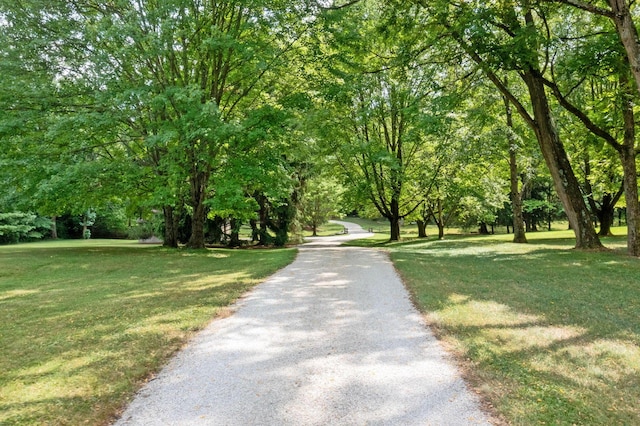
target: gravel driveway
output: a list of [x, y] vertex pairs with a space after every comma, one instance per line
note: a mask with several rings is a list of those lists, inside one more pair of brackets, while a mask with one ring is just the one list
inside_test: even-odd
[[467, 390], [459, 375], [410, 302], [407, 293], [385, 253], [371, 249], [337, 247], [341, 241], [366, 236], [362, 229], [353, 224], [340, 222], [351, 230], [348, 235], [320, 238], [302, 247], [296, 261], [267, 280], [240, 302], [233, 316], [215, 321], [198, 335], [163, 371], [140, 392], [116, 425], [437, 425], [489, 425], [489, 419], [480, 409], [475, 396]]

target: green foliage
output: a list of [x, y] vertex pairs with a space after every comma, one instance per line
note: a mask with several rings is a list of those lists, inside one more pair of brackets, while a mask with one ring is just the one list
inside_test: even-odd
[[305, 192], [302, 199], [302, 219], [303, 223], [306, 227], [311, 228], [315, 235], [319, 226], [327, 222], [330, 218], [339, 214], [339, 209], [343, 188], [334, 180], [327, 177], [318, 176], [308, 181], [305, 187]]
[[43, 218], [31, 213], [15, 212], [0, 213], [0, 244], [15, 243], [25, 241], [41, 239], [50, 227], [51, 223], [49, 219]]

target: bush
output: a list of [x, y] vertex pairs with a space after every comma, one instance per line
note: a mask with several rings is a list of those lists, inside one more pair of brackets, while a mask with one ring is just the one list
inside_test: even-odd
[[50, 228], [52, 222], [48, 219], [39, 217], [33, 213], [15, 212], [0, 213], [0, 244], [6, 244], [22, 242], [32, 240], [41, 239]]

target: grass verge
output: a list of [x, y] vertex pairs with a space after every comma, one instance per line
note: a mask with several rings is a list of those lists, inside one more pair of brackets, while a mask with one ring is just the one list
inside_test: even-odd
[[234, 251], [228, 250], [178, 251], [117, 241], [92, 240], [87, 242], [72, 241], [41, 243], [0, 247], [0, 409], [0, 424], [107, 424], [143, 381], [160, 368], [173, 353], [183, 345], [193, 332], [205, 326], [213, 317], [224, 314], [227, 306], [261, 280], [292, 261], [295, 249]]
[[393, 261], [413, 295], [416, 303], [443, 342], [455, 353], [465, 368], [469, 380], [509, 423], [515, 425], [627, 425], [640, 423], [640, 260], [624, 256], [624, 239], [607, 237], [604, 244], [615, 249], [607, 252], [588, 252], [573, 250], [574, 241], [570, 232], [529, 233], [529, 245], [510, 244], [511, 236], [461, 237], [440, 241], [429, 239], [387, 245]]

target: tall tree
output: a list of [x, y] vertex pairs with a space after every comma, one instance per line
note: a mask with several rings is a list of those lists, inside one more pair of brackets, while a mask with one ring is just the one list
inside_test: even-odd
[[[571, 164], [552, 118], [552, 112], [542, 76], [545, 56], [538, 36], [540, 29], [529, 1], [514, 3], [491, 3], [477, 2], [453, 3], [446, 0], [441, 2], [413, 2], [427, 13], [429, 28], [438, 28], [457, 42], [461, 49], [477, 64], [496, 87], [509, 101], [536, 135], [543, 156], [553, 178], [556, 190], [562, 202], [575, 234], [577, 248], [599, 248], [601, 244], [590, 218], [590, 213], [585, 203]], [[525, 101], [520, 99], [505, 85], [501, 74], [514, 73], [527, 89], [531, 113]]]
[[[149, 196], [162, 202], [169, 245], [176, 245], [174, 211], [184, 199], [190, 207], [192, 228], [189, 246], [196, 248], [204, 247], [204, 228], [215, 170], [223, 165], [231, 142], [251, 131], [245, 123], [252, 110], [260, 108], [282, 74], [288, 54], [296, 44], [300, 35], [309, 27], [308, 12], [302, 3], [247, 1], [174, 0], [162, 2], [117, 0], [112, 2], [29, 2], [3, 6], [1, 12], [12, 25], [20, 26], [22, 36], [33, 40], [41, 27], [46, 34], [46, 45], [62, 46], [56, 50], [57, 62], [65, 67], [54, 74], [77, 85], [83, 84], [91, 96], [87, 99], [89, 110], [111, 125], [97, 129], [93, 123], [84, 123], [96, 133], [108, 128], [111, 133], [105, 142], [118, 143], [133, 163], [146, 165], [155, 176]], [[184, 181], [189, 185], [181, 190]]]

